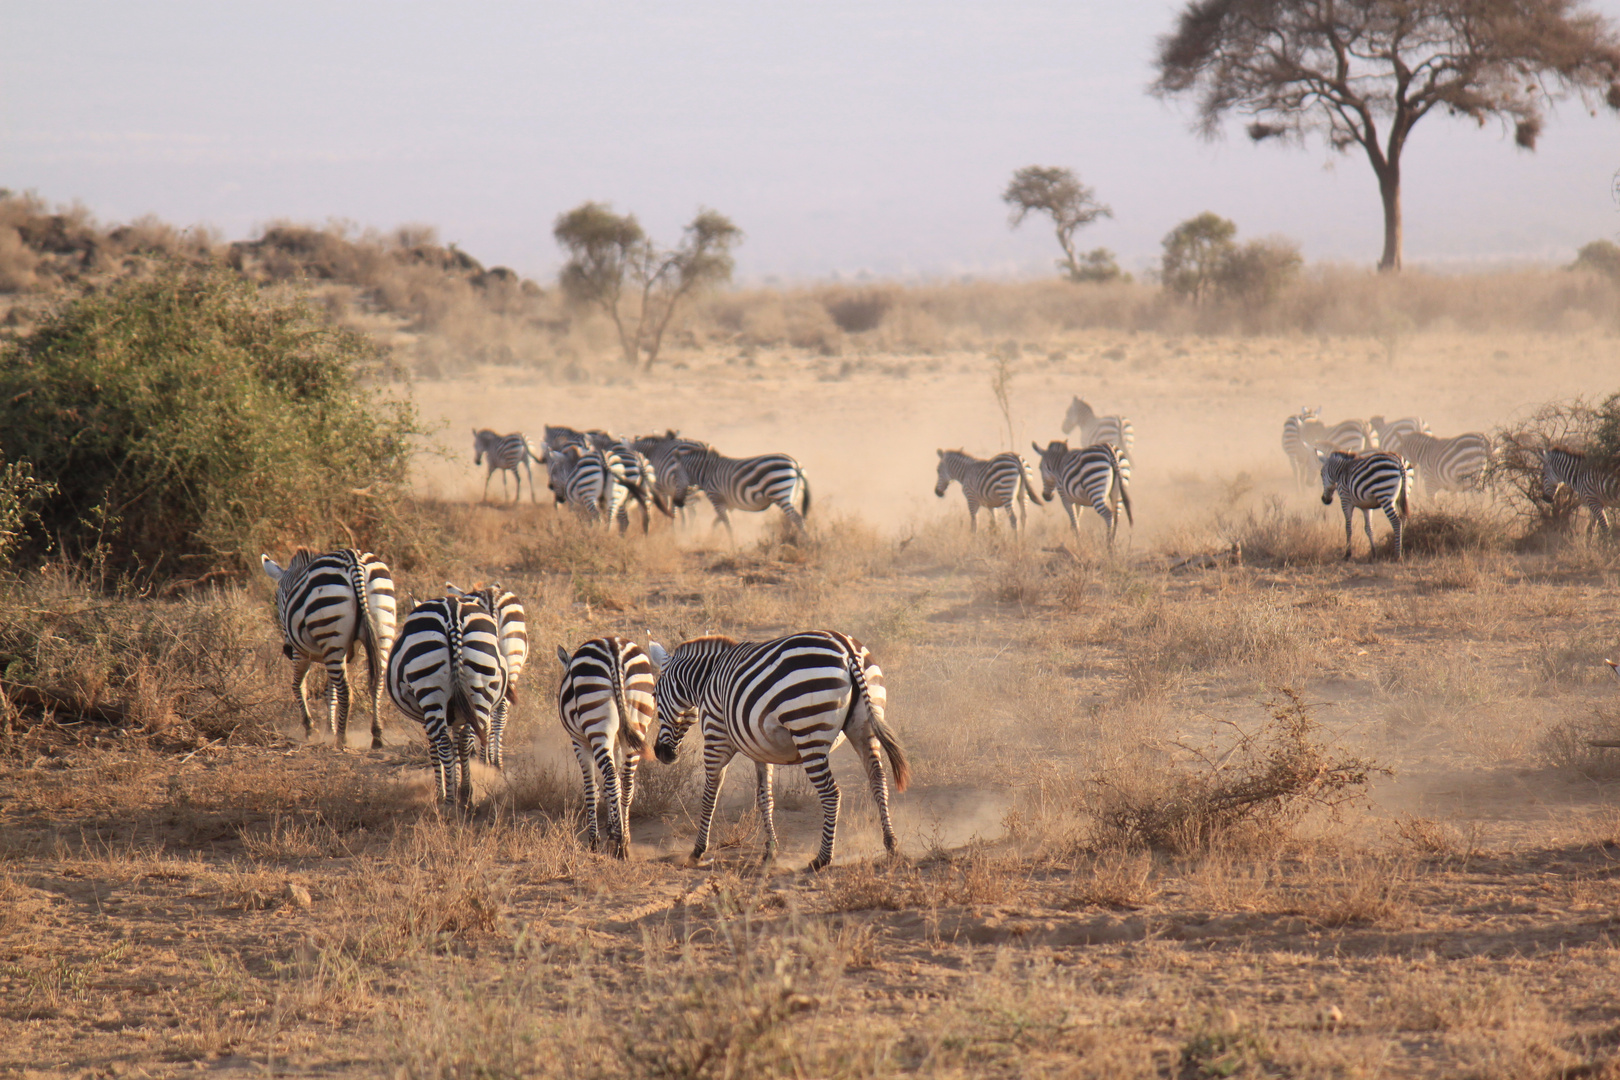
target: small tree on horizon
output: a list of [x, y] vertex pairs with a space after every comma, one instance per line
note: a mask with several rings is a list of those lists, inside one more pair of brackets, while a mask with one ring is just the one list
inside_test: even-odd
[[1100, 248], [1082, 255], [1076, 251], [1073, 241], [1075, 231], [1101, 217], [1112, 217], [1111, 208], [1096, 201], [1094, 190], [1082, 184], [1074, 173], [1066, 167], [1048, 167], [1032, 165], [1016, 170], [1001, 199], [1011, 207], [1009, 227], [1016, 229], [1031, 212], [1047, 214], [1054, 223], [1056, 236], [1065, 257], [1055, 263], [1072, 282], [1112, 280], [1120, 275], [1111, 252]]
[[[607, 204], [587, 202], [556, 218], [553, 236], [571, 256], [559, 275], [562, 289], [574, 301], [601, 308], [614, 325], [624, 361], [649, 371], [658, 358], [663, 338], [679, 304], [695, 291], [729, 281], [735, 265], [730, 250], [743, 239], [743, 232], [723, 214], [703, 208], [684, 229], [681, 243], [673, 249], [661, 250], [652, 243], [633, 214], [618, 215]], [[636, 289], [638, 302], [632, 328], [622, 307], [627, 284]]]
[[1361, 147], [1377, 177], [1384, 214], [1384, 245], [1378, 269], [1398, 272], [1403, 258], [1401, 159], [1414, 126], [1436, 108], [1483, 125], [1492, 118], [1513, 128], [1516, 145], [1532, 151], [1543, 126], [1544, 108], [1573, 94], [1594, 110], [1599, 101], [1620, 112], [1620, 38], [1610, 20], [1587, 9], [1583, 0], [1197, 0], [1184, 6], [1173, 32], [1159, 38], [1151, 93], [1160, 97], [1191, 96], [1197, 100], [1197, 130], [1208, 139], [1216, 136], [1229, 113], [1251, 118], [1246, 133], [1256, 142], [1275, 137], [1300, 141], [1317, 132], [1336, 153]]
[[1200, 303], [1212, 296], [1224, 267], [1237, 250], [1234, 240], [1237, 231], [1234, 222], [1207, 211], [1180, 224], [1164, 237], [1161, 273], [1164, 288], [1177, 296]]

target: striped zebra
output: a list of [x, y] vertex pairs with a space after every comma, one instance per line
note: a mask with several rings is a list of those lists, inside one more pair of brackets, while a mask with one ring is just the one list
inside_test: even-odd
[[[637, 450], [629, 440], [617, 439], [607, 447], [599, 448], [606, 457], [616, 480], [640, 506], [644, 535], [648, 533], [650, 525], [650, 515], [647, 503], [649, 498], [658, 511], [668, 517], [673, 517], [673, 511], [668, 500], [658, 486], [658, 473], [648, 456]], [[621, 534], [628, 528], [627, 502], [619, 509], [618, 518]]]
[[1419, 432], [1391, 433], [1383, 448], [1404, 457], [1415, 468], [1421, 496], [1428, 497], [1439, 491], [1463, 491], [1479, 487], [1491, 456], [1491, 447], [1488, 437], [1479, 433], [1467, 433], [1456, 437], [1443, 439]]
[[489, 745], [492, 714], [508, 692], [508, 671], [495, 618], [476, 600], [451, 595], [418, 603], [403, 622], [388, 664], [388, 691], [398, 708], [425, 728], [434, 767], [437, 797], [444, 805], [472, 806], [471, 756], [476, 739]]
[[640, 436], [630, 442], [631, 448], [646, 457], [652, 467], [655, 478], [653, 488], [655, 494], [662, 497], [671, 510], [684, 513], [687, 507], [689, 487], [684, 472], [678, 467], [680, 454], [684, 446], [707, 448], [707, 444], [692, 440], [683, 440], [675, 430], [670, 429], [663, 435]]
[[1620, 507], [1620, 475], [1589, 460], [1585, 454], [1560, 447], [1554, 447], [1541, 452], [1543, 489], [1546, 498], [1550, 503], [1560, 486], [1568, 486], [1591, 515], [1588, 534], [1594, 527], [1605, 533], [1610, 532], [1605, 509], [1611, 506]]
[[1121, 415], [1098, 416], [1087, 402], [1075, 396], [1071, 401], [1062, 426], [1062, 433], [1067, 434], [1079, 428], [1079, 442], [1083, 447], [1105, 442], [1114, 445], [1118, 457], [1123, 481], [1128, 485], [1131, 477], [1131, 460], [1134, 448], [1134, 429], [1129, 419]]
[[1065, 441], [1053, 441], [1044, 450], [1032, 442], [1032, 446], [1040, 457], [1044, 500], [1050, 503], [1056, 491], [1068, 516], [1077, 542], [1079, 538], [1078, 526], [1074, 505], [1088, 502], [1103, 519], [1110, 551], [1117, 531], [1118, 511], [1122, 506], [1128, 522], [1134, 527], [1131, 503], [1117, 452], [1111, 444], [1103, 443], [1072, 451]]
[[1319, 470], [1314, 449], [1315, 444], [1325, 433], [1325, 427], [1319, 422], [1319, 410], [1302, 406], [1299, 412], [1286, 420], [1283, 427], [1282, 446], [1290, 461], [1297, 487], [1305, 486]]
[[532, 503], [536, 501], [531, 462], [538, 457], [522, 433], [502, 435], [488, 429], [474, 430], [475, 468], [487, 456], [488, 462], [483, 500], [487, 501], [489, 483], [495, 472], [500, 471], [503, 479], [503, 502], [505, 498], [507, 471], [512, 473], [515, 487], [513, 502], [520, 501], [522, 482], [518, 469], [521, 464], [528, 476]]
[[[794, 458], [785, 454], [770, 454], [742, 459], [725, 457], [703, 444], [684, 443], [676, 452], [676, 465], [686, 484], [701, 489], [716, 512], [716, 525], [724, 525], [734, 541], [734, 535], [728, 514], [728, 510], [763, 511], [773, 504], [781, 508], [792, 526], [803, 533], [811, 501], [810, 489], [802, 467]], [[802, 509], [794, 508], [794, 495], [801, 496]]]
[[[634, 641], [617, 637], [601, 637], [584, 642], [571, 656], [560, 645], [556, 651], [564, 670], [558, 696], [559, 718], [572, 743], [583, 777], [591, 850], [598, 850], [599, 837], [605, 833], [615, 857], [628, 858], [630, 840], [629, 817], [639, 761], [652, 755], [651, 735], [658, 716], [653, 692], [656, 670], [646, 652]], [[616, 751], [623, 764], [615, 765]], [[600, 773], [600, 795], [596, 774]]]
[[1376, 451], [1361, 455], [1335, 451], [1329, 453], [1318, 451], [1323, 488], [1322, 503], [1330, 506], [1337, 492], [1344, 513], [1346, 533], [1346, 561], [1353, 557], [1353, 512], [1361, 508], [1370, 549], [1369, 561], [1376, 555], [1370, 521], [1370, 509], [1381, 507], [1392, 525], [1397, 559], [1403, 559], [1403, 524], [1409, 509], [1409, 492], [1413, 479], [1411, 465], [1396, 453]]
[[570, 505], [580, 517], [589, 523], [617, 521], [622, 535], [628, 528], [628, 515], [625, 511], [626, 500], [634, 496], [647, 516], [646, 493], [639, 483], [633, 484], [623, 472], [618, 470], [607, 453], [600, 450], [586, 450], [574, 443], [558, 451], [548, 450], [544, 459], [549, 475], [549, 484], [558, 503]]
[[1387, 422], [1382, 415], [1369, 417], [1368, 424], [1374, 436], [1374, 448], [1386, 450], [1394, 450], [1391, 440], [1414, 434], [1433, 435], [1430, 426], [1420, 418], [1414, 417], [1403, 418]]
[[382, 671], [395, 636], [396, 605], [393, 581], [388, 566], [373, 553], [346, 548], [323, 554], [299, 548], [284, 569], [267, 555], [260, 556], [263, 570], [276, 584], [277, 617], [284, 636], [283, 653], [294, 662], [294, 689], [300, 705], [306, 738], [314, 731], [305, 686], [312, 665], [318, 663], [327, 671], [328, 726], [338, 748], [346, 748], [347, 724], [352, 699], [346, 671], [358, 645], [365, 644], [372, 714], [372, 749], [383, 747], [381, 709], [383, 690]]
[[1315, 447], [1330, 452], [1336, 451], [1352, 454], [1359, 454], [1374, 447], [1374, 436], [1366, 421], [1355, 419], [1349, 419], [1327, 428], [1323, 432], [1315, 441]]
[[990, 510], [989, 519], [993, 528], [995, 521], [994, 509], [1006, 508], [1015, 534], [1019, 529], [1021, 511], [1027, 525], [1026, 495], [1037, 504], [1042, 502], [1027, 464], [1019, 455], [1011, 452], [1001, 453], [989, 459], [978, 459], [959, 450], [937, 450], [939, 459], [935, 492], [937, 497], [944, 498], [952, 480], [960, 483], [970, 511], [970, 531], [976, 532], [976, 515], [981, 505]]
[[674, 763], [681, 740], [701, 713], [705, 779], [702, 818], [691, 858], [696, 863], [708, 849], [717, 796], [730, 762], [738, 753], [756, 762], [756, 796], [766, 835], [765, 862], [773, 860], [777, 850], [772, 779], [775, 765], [802, 765], [820, 797], [822, 822], [820, 850], [807, 869], [819, 872], [832, 860], [841, 795], [829, 765], [829, 754], [847, 737], [864, 762], [878, 810], [886, 849], [897, 850], [880, 747], [887, 755], [899, 792], [910, 784], [910, 765], [885, 717], [886, 696], [881, 671], [863, 644], [839, 632], [801, 632], [765, 643], [741, 643], [724, 636], [699, 637], [682, 643], [670, 654], [654, 641], [649, 649], [659, 671], [654, 693], [660, 722], [654, 751], [661, 762]]
[[498, 630], [500, 649], [507, 666], [507, 678], [505, 693], [493, 710], [488, 735], [484, 742], [483, 761], [496, 768], [504, 770], [502, 739], [511, 705], [517, 704], [517, 685], [528, 656], [528, 641], [525, 610], [515, 594], [502, 588], [499, 583], [486, 586], [480, 585], [469, 591], [464, 591], [446, 582], [448, 592], [460, 599], [474, 602], [495, 618]]

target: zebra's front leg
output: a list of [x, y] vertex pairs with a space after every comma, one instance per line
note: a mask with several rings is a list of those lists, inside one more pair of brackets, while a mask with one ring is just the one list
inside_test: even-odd
[[756, 803], [760, 813], [765, 836], [765, 848], [761, 866], [765, 867], [773, 862], [777, 854], [778, 840], [774, 824], [774, 789], [773, 785], [774, 767], [770, 762], [756, 762]]
[[709, 744], [706, 739], [704, 756], [705, 784], [699, 829], [691, 856], [692, 863], [698, 866], [709, 847], [712, 827], [719, 791], [729, 764], [735, 752], [728, 747]]
[[293, 687], [300, 706], [306, 740], [313, 734], [313, 718], [308, 704], [306, 683], [312, 664], [308, 658], [299, 653], [294, 659]]
[[1067, 494], [1063, 494], [1061, 500], [1064, 509], [1067, 515], [1077, 547], [1079, 543], [1078, 522], [1074, 503]]
[[[487, 503], [490, 481], [491, 481], [495, 470], [492, 466], [486, 474], [486, 483], [481, 500], [482, 503]], [[503, 485], [504, 483], [504, 475], [503, 477]]]
[[874, 798], [878, 809], [886, 850], [893, 855], [898, 847], [890, 812], [888, 785], [881, 755], [881, 745], [874, 735], [867, 738], [867, 748], [863, 755]]
[[825, 749], [805, 758], [805, 771], [818, 793], [822, 810], [822, 824], [820, 849], [807, 868], [807, 872], [818, 872], [830, 864], [834, 853], [834, 843], [841, 798]]
[[526, 456], [523, 463], [527, 475], [531, 494], [531, 504], [536, 505], [536, 499], [534, 482], [532, 470], [532, 465]]
[[969, 496], [967, 499], [968, 507], [970, 514], [970, 533], [976, 534], [977, 528], [977, 513], [979, 508], [976, 500]]
[[707, 496], [716, 513], [716, 524], [724, 526], [733, 545], [735, 545], [735, 535], [723, 499], [710, 491]]
[[594, 851], [598, 848], [600, 808], [594, 761], [588, 748], [576, 740], [573, 744], [576, 759], [581, 769], [584, 783], [584, 805], [588, 822], [587, 841], [590, 850]]
[[1344, 512], [1346, 536], [1346, 550], [1344, 558], [1347, 562], [1353, 558], [1353, 520], [1354, 508], [1348, 500], [1341, 492], [1341, 504]]

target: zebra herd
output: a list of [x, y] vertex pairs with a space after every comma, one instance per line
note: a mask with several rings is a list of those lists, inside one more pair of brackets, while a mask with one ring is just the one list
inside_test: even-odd
[[1017, 453], [1007, 452], [982, 460], [959, 450], [939, 450], [935, 495], [943, 499], [953, 481], [960, 485], [969, 508], [971, 531], [975, 531], [979, 507], [989, 508], [992, 526], [995, 509], [1006, 509], [1015, 535], [1020, 527], [1020, 510], [1027, 526], [1026, 497], [1038, 506], [1059, 498], [1078, 541], [1078, 522], [1073, 507], [1089, 504], [1103, 520], [1109, 549], [1113, 546], [1120, 509], [1134, 525], [1128, 487], [1130, 476], [1130, 453], [1134, 446], [1134, 429], [1128, 418], [1118, 415], [1098, 416], [1086, 402], [1075, 396], [1064, 418], [1063, 432], [1079, 429], [1081, 448], [1071, 449], [1066, 441], [1051, 441], [1046, 448], [1031, 444], [1041, 463], [1042, 491], [1037, 495], [1028, 463]]
[[[821, 801], [821, 844], [808, 869], [821, 870], [832, 860], [840, 797], [828, 755], [847, 739], [862, 757], [879, 812], [886, 848], [896, 850], [884, 757], [900, 792], [910, 784], [910, 763], [886, 717], [883, 673], [864, 644], [846, 634], [816, 630], [758, 644], [712, 635], [681, 642], [673, 651], [612, 636], [592, 638], [573, 651], [556, 650], [563, 669], [556, 708], [581, 770], [588, 809], [588, 842], [595, 851], [605, 837], [612, 855], [629, 856], [629, 816], [639, 762], [652, 756], [673, 764], [686, 731], [701, 719], [704, 777], [703, 813], [691, 858], [699, 861], [707, 851], [719, 790], [730, 762], [740, 754], [755, 763], [767, 863], [776, 855], [772, 777], [775, 766], [802, 764]], [[382, 679], [396, 707], [425, 728], [439, 803], [467, 809], [472, 802], [471, 759], [476, 748], [485, 763], [503, 769], [502, 734], [529, 651], [525, 612], [516, 595], [495, 585], [462, 590], [448, 584], [445, 595], [417, 603], [396, 627], [395, 585], [387, 565], [372, 553], [349, 549], [319, 554], [300, 548], [284, 568], [265, 554], [262, 568], [276, 584], [275, 603], [285, 654], [294, 663], [294, 687], [308, 736], [314, 729], [304, 687], [308, 672], [318, 662], [328, 672], [328, 729], [344, 748], [351, 695], [346, 670], [362, 645], [366, 648], [373, 714], [372, 747], [382, 747]]]
[[778, 506], [794, 530], [803, 531], [812, 498], [802, 465], [790, 455], [776, 453], [746, 458], [727, 457], [705, 442], [684, 438], [674, 431], [631, 439], [598, 430], [583, 431], [547, 425], [538, 450], [523, 433], [500, 435], [487, 429], [474, 431], [475, 466], [488, 459], [485, 495], [494, 472], [502, 471], [504, 496], [508, 470], [519, 485], [513, 500], [520, 498], [519, 466], [530, 471], [531, 502], [535, 500], [531, 461], [539, 461], [547, 468], [549, 485], [557, 505], [567, 505], [588, 522], [617, 522], [621, 535], [629, 529], [628, 502], [639, 504], [643, 534], [650, 530], [650, 504], [668, 518], [684, 510], [694, 490], [707, 498], [716, 515], [715, 524], [733, 534], [729, 511], [759, 512]]

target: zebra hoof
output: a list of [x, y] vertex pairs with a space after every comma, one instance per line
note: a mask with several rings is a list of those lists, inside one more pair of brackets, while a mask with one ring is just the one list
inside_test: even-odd
[[380, 750], [385, 748], [385, 744], [380, 736], [374, 736], [371, 742], [371, 750]]
[[826, 859], [818, 857], [811, 862], [805, 869], [805, 874], [816, 874], [826, 869], [830, 862], [830, 858]]

